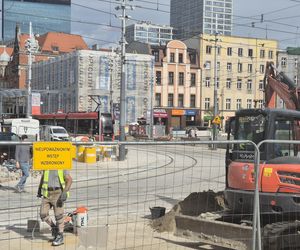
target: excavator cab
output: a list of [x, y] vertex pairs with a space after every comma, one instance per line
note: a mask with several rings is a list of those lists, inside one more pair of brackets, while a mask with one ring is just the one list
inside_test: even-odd
[[[295, 204], [293, 196], [300, 196], [300, 159], [298, 156], [299, 149], [298, 145], [280, 143], [280, 140], [286, 140], [291, 141], [299, 139], [299, 133], [300, 111], [281, 109], [267, 109], [247, 109], [238, 111], [229, 125], [228, 134], [231, 133], [235, 140], [248, 140], [258, 144], [264, 140], [278, 140], [274, 143], [265, 143], [260, 146], [260, 193], [262, 207], [261, 211], [268, 214], [281, 212], [300, 211], [300, 203]], [[253, 192], [255, 187], [254, 172], [254, 163], [255, 149], [253, 144], [249, 143], [241, 143], [230, 146], [228, 144], [226, 155], [226, 185], [225, 196], [230, 208], [235, 211], [245, 213], [252, 213], [253, 203]], [[279, 194], [284, 193], [284, 198]]]

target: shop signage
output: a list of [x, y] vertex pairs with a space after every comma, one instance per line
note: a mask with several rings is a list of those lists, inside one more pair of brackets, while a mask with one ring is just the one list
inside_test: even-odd
[[154, 109], [153, 112], [153, 116], [157, 118], [167, 118], [168, 116], [168, 115], [165, 109]]
[[185, 115], [190, 116], [195, 116], [196, 114], [196, 110], [185, 110]]
[[181, 110], [173, 109], [172, 111], [172, 115], [177, 116], [181, 116], [185, 114], [185, 110]]

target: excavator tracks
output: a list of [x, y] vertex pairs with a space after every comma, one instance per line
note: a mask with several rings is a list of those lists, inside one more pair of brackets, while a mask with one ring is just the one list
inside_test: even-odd
[[300, 249], [300, 221], [294, 221], [290, 222], [286, 221], [287, 222], [279, 222], [268, 224], [263, 228], [263, 249], [266, 250], [280, 250], [284, 249], [289, 250], [295, 250]]

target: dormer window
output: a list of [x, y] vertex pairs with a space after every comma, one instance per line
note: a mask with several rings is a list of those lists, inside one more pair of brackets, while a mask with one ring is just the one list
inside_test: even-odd
[[59, 51], [59, 47], [57, 46], [52, 46], [52, 50], [55, 51], [59, 52], [57, 51]]

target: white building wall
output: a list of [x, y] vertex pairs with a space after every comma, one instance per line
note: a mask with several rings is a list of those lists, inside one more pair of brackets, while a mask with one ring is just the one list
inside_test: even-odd
[[[110, 90], [112, 90], [113, 103], [119, 103], [120, 89], [120, 56], [114, 52], [85, 50], [81, 50], [57, 57], [48, 61], [34, 63], [33, 70], [32, 88], [42, 93], [42, 112], [57, 112], [60, 108], [64, 112], [87, 111], [95, 111], [98, 107], [97, 103], [100, 103], [100, 108], [101, 112], [110, 112]], [[148, 55], [126, 54], [126, 72], [127, 76], [126, 81], [126, 119], [127, 123], [136, 122], [139, 117], [148, 117], [150, 112], [151, 107], [150, 96], [151, 98], [150, 87], [153, 82], [153, 70], [154, 64], [152, 56]]]

